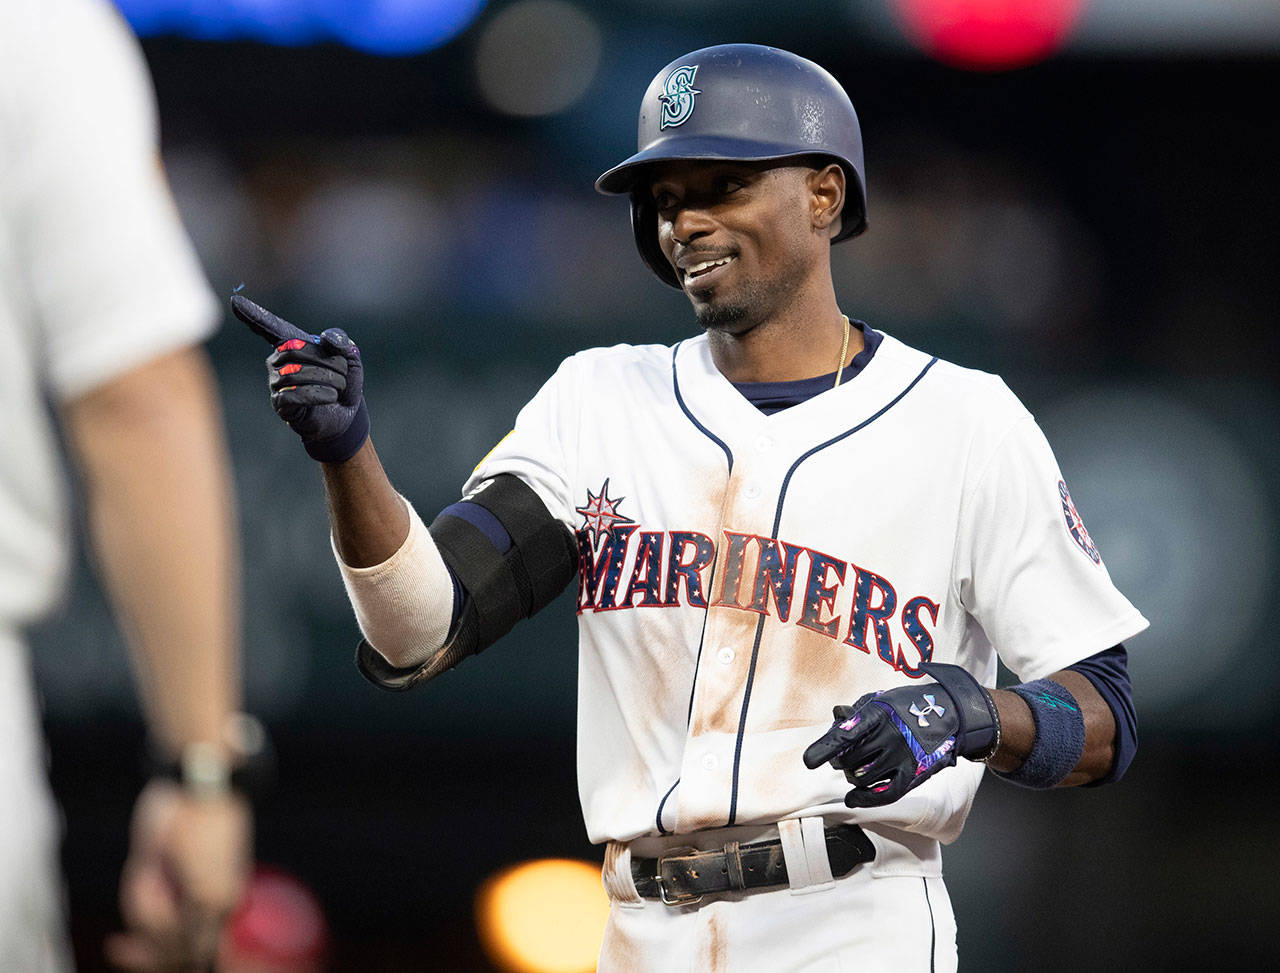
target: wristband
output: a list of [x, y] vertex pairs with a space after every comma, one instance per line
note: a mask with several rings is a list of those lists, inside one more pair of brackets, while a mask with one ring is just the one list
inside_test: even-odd
[[1040, 679], [1032, 682], [1008, 687], [1008, 691], [1016, 693], [1027, 702], [1035, 725], [1035, 736], [1031, 751], [1021, 766], [1012, 772], [992, 771], [1002, 778], [1018, 785], [1039, 789], [1046, 789], [1057, 785], [1075, 769], [1083, 753], [1085, 744], [1085, 725], [1078, 703], [1067, 689], [1053, 680]]
[[304, 447], [309, 456], [318, 461], [326, 463], [341, 463], [351, 458], [360, 449], [370, 433], [370, 419], [366, 402], [362, 396], [356, 412], [349, 427], [337, 436], [327, 439], [313, 441], [303, 440]]

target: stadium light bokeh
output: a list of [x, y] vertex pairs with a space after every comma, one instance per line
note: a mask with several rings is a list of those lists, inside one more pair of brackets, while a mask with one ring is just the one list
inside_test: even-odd
[[484, 951], [502, 973], [588, 973], [595, 968], [609, 911], [609, 901], [602, 884], [599, 865], [571, 859], [541, 859], [513, 866], [492, 877], [479, 891], [476, 898], [476, 919]]
[[1062, 46], [1086, 5], [1087, 0], [895, 0], [893, 7], [909, 37], [928, 55], [942, 62], [966, 69], [983, 71], [1004, 70], [1033, 64], [1050, 56]]
[[[571, 107], [585, 95], [596, 76], [602, 49], [602, 38], [596, 24], [585, 10], [563, 0], [522, 0], [503, 9], [488, 21], [477, 42], [475, 55], [477, 83], [488, 105], [505, 114], [529, 117], [557, 114]], [[573, 51], [573, 57], [564, 56], [565, 51]]]
[[444, 44], [469, 27], [485, 5], [485, 0], [114, 0], [134, 30], [141, 36], [176, 34], [204, 40], [254, 40], [286, 47], [333, 41], [379, 55], [406, 55], [426, 51]]

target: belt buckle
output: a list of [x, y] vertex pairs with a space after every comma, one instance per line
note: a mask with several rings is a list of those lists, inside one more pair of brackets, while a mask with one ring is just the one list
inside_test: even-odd
[[660, 898], [663, 904], [669, 906], [680, 906], [699, 903], [703, 898], [704, 894], [676, 893], [674, 897], [669, 898], [663, 876], [663, 866], [667, 859], [680, 856], [687, 853], [697, 854], [699, 850], [691, 845], [675, 848], [671, 848], [657, 858], [656, 874], [654, 877], [660, 893]]

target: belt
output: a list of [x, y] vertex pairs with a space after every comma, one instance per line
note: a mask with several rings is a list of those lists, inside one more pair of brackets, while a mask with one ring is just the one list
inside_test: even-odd
[[[780, 838], [743, 845], [732, 841], [719, 850], [700, 851], [690, 847], [672, 848], [658, 858], [632, 859], [631, 866], [634, 883], [639, 896], [659, 899], [667, 905], [687, 905], [699, 901], [704, 895], [782, 885], [789, 881]], [[858, 865], [875, 859], [875, 848], [861, 828], [853, 823], [825, 828], [825, 842], [833, 877], [842, 877]]]

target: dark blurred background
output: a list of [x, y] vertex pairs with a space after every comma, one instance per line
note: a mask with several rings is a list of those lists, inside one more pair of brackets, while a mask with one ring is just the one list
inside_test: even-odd
[[[563, 357], [589, 344], [673, 342], [695, 330], [685, 298], [657, 282], [634, 254], [625, 201], [595, 195], [593, 177], [633, 150], [638, 99], [656, 70], [685, 51], [730, 40], [774, 44], [821, 62], [843, 82], [862, 117], [867, 155], [870, 232], [832, 252], [844, 310], [941, 357], [1000, 374], [1039, 418], [1114, 579], [1153, 624], [1129, 646], [1140, 720], [1140, 754], [1120, 786], [1039, 794], [987, 782], [963, 837], [945, 856], [964, 970], [1276, 968], [1280, 947], [1267, 931], [1278, 904], [1276, 689], [1280, 665], [1265, 614], [1277, 598], [1280, 510], [1277, 139], [1273, 87], [1280, 79], [1280, 7], [1265, 1], [1107, 0], [1030, 4], [1063, 19], [974, 37], [929, 31], [930, 1], [531, 0], [419, 4], [439, 17], [416, 30], [349, 27], [333, 12], [411, 9], [413, 4], [313, 2], [328, 19], [245, 20], [253, 5], [120, 3], [143, 37], [160, 104], [164, 156], [177, 202], [218, 293], [245, 292], [314, 332], [342, 325], [364, 350], [375, 439], [394, 482], [430, 520]], [[258, 857], [298, 875], [319, 895], [333, 932], [332, 967], [341, 970], [486, 970], [471, 917], [476, 887], [505, 864], [538, 856], [603, 857], [585, 841], [574, 777], [576, 622], [567, 598], [440, 681], [402, 696], [371, 689], [351, 665], [357, 630], [329, 551], [318, 473], [266, 402], [262, 343], [231, 319], [213, 341], [241, 494], [248, 704], [272, 729], [280, 759], [279, 786], [259, 805]], [[57, 790], [68, 820], [64, 859], [82, 968], [100, 969], [99, 939], [118, 922], [113, 899], [143, 737], [120, 641], [86, 569], [61, 612], [34, 639]]]

